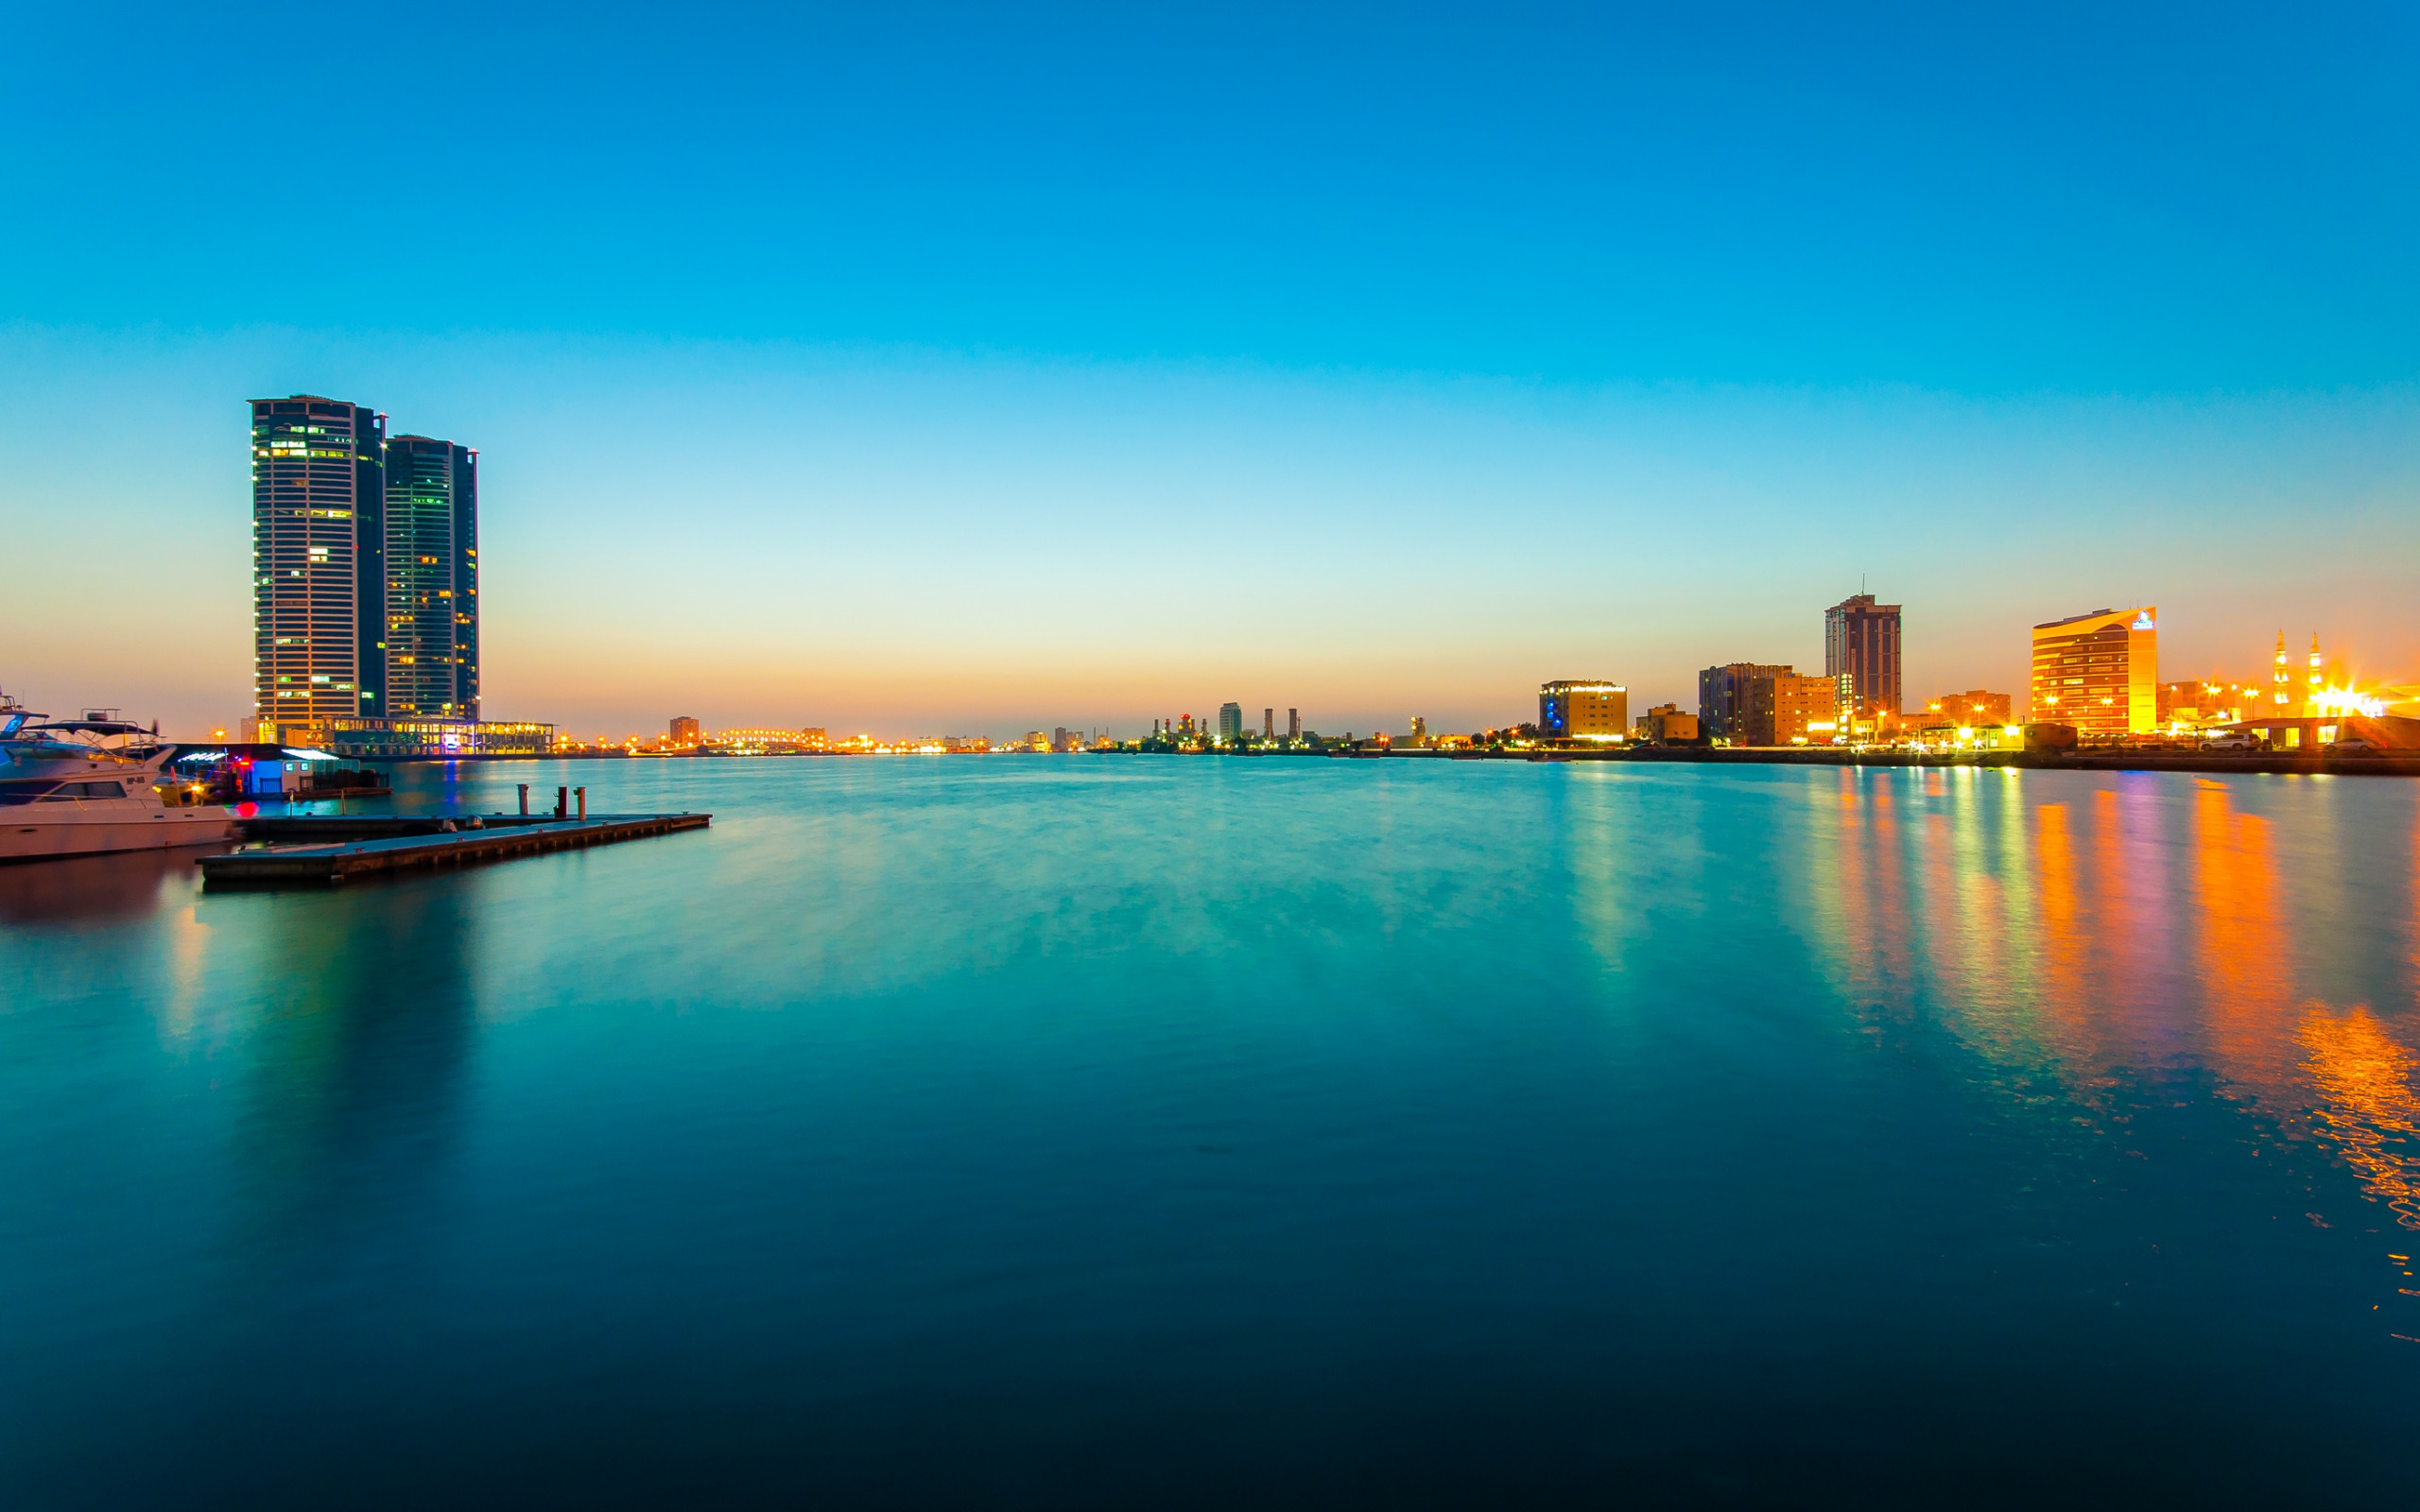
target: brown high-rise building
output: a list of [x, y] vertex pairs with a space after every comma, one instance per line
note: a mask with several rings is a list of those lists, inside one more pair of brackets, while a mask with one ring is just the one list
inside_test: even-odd
[[1903, 708], [1902, 654], [1902, 606], [1879, 604], [1871, 593], [1858, 593], [1825, 610], [1825, 675], [1840, 680], [1841, 696], [1852, 700], [1858, 711], [1900, 713]]

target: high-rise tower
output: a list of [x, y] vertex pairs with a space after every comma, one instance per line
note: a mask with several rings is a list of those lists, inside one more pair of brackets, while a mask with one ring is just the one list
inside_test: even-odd
[[1883, 712], [1896, 716], [1903, 709], [1902, 657], [1902, 605], [1879, 605], [1873, 594], [1860, 593], [1825, 610], [1825, 676], [1838, 679], [1843, 705], [1853, 704], [1857, 712]]
[[265, 720], [291, 722], [384, 713], [385, 681], [382, 642], [385, 615], [384, 416], [362, 406], [311, 395], [251, 402], [255, 611], [256, 715]]
[[387, 560], [385, 653], [388, 713], [392, 716], [476, 720], [479, 701], [475, 450], [451, 442], [417, 436], [401, 436], [387, 441], [385, 476]]

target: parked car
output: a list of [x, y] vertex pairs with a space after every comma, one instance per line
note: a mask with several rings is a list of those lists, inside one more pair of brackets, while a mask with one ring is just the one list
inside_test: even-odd
[[2248, 731], [2234, 731], [2202, 742], [2201, 749], [2204, 751], [2249, 751], [2262, 748], [2264, 743], [2262, 738]]

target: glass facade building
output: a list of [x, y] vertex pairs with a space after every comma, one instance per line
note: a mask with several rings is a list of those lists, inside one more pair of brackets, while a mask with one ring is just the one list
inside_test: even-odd
[[385, 537], [384, 417], [363, 406], [311, 395], [251, 401], [256, 716], [288, 723], [384, 713]]
[[388, 713], [394, 717], [477, 720], [479, 709], [476, 453], [469, 447], [419, 436], [400, 436], [386, 442], [385, 482], [387, 564], [384, 638]]

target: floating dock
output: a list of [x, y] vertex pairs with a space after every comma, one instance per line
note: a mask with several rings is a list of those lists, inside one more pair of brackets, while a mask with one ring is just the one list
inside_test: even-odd
[[256, 818], [241, 823], [247, 838], [274, 842], [199, 859], [206, 885], [213, 886], [328, 886], [366, 874], [490, 862], [707, 828], [712, 815], [702, 813], [555, 818], [550, 816], [303, 816]]

